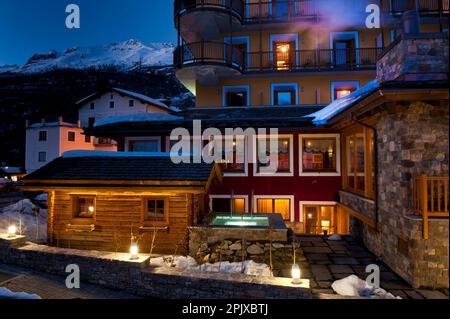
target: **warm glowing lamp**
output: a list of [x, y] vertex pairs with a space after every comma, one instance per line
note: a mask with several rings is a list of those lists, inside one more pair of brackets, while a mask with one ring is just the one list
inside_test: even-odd
[[88, 211], [89, 209], [89, 213], [94, 213], [95, 208], [93, 208], [95, 207], [91, 205], [90, 207], [89, 205]]
[[328, 149], [328, 151], [329, 157], [333, 157], [334, 151], [331, 145]]
[[16, 237], [17, 229], [18, 228], [14, 225], [10, 225], [8, 228], [8, 237], [13, 238], [11, 237]]
[[139, 259], [139, 256], [138, 247], [137, 243], [132, 243], [130, 247], [130, 259], [133, 260]]
[[298, 264], [294, 264], [292, 267], [292, 282], [293, 284], [298, 285], [301, 283], [301, 270]]
[[312, 219], [313, 217], [314, 216], [310, 213], [309, 215], [308, 213], [308, 219]]
[[308, 141], [307, 144], [308, 147], [312, 147], [312, 142], [310, 141]]

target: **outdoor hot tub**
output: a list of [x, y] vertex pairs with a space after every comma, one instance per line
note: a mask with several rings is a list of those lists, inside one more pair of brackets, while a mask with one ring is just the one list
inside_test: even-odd
[[247, 214], [242, 215], [220, 214], [216, 214], [209, 225], [190, 227], [190, 248], [195, 255], [198, 248], [201, 243], [206, 243], [210, 244], [226, 240], [243, 240], [257, 242], [265, 242], [270, 241], [284, 243], [288, 242], [288, 230], [282, 218], [281, 214], [257, 214], [253, 215]]

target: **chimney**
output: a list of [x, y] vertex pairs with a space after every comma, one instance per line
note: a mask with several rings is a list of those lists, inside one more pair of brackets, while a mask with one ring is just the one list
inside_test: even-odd
[[81, 128], [81, 120], [77, 120], [77, 127], [80, 128]]
[[29, 120], [26, 120], [25, 123], [25, 127], [28, 128], [29, 126]]
[[402, 22], [401, 20], [402, 26], [402, 32], [405, 34], [416, 34], [420, 33], [420, 19], [419, 12], [416, 10], [412, 10], [408, 11], [405, 11], [403, 15], [402, 16]]
[[63, 121], [63, 117], [59, 116], [61, 117], [58, 117], [58, 124], [61, 125], [62, 125]]

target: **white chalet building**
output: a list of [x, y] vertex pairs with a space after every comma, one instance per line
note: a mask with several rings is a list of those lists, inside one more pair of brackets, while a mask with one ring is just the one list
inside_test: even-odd
[[26, 133], [25, 168], [28, 174], [44, 166], [56, 158], [60, 157], [64, 152], [78, 150], [117, 151], [117, 147], [114, 141], [85, 136], [84, 129], [94, 125], [96, 121], [102, 120], [113, 117], [135, 114], [150, 113], [171, 113], [176, 110], [159, 101], [141, 94], [117, 88], [110, 88], [95, 93], [83, 99], [76, 103], [79, 108], [79, 119], [77, 124], [64, 122], [62, 118], [55, 122], [48, 122], [43, 121], [30, 125], [27, 122]]

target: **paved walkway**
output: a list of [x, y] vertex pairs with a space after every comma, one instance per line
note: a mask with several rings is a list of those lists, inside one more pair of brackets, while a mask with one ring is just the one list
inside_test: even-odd
[[305, 268], [305, 277], [311, 279], [311, 285], [315, 293], [334, 294], [331, 285], [335, 280], [341, 279], [354, 274], [363, 280], [368, 275], [365, 271], [367, 265], [376, 264], [380, 267], [381, 273], [381, 287], [395, 295], [407, 299], [448, 299], [449, 297], [439, 291], [433, 290], [418, 290], [414, 289], [382, 262], [377, 260], [375, 256], [357, 242], [351, 236], [344, 236], [342, 241], [329, 241], [320, 236], [297, 236], [297, 240], [300, 241], [304, 256], [309, 264], [309, 270]]
[[0, 286], [8, 289], [14, 292], [22, 292], [39, 295], [43, 299], [134, 299], [139, 298], [133, 295], [118, 291], [102, 288], [91, 284], [81, 283], [81, 289], [67, 289], [65, 285], [65, 278], [46, 274], [8, 265], [0, 264]]

